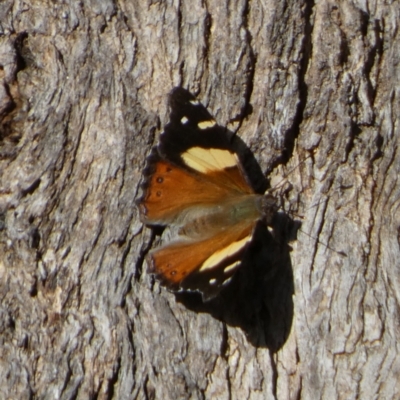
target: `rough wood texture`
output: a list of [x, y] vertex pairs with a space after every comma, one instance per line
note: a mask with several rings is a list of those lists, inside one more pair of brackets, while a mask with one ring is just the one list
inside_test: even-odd
[[[399, 399], [400, 356], [399, 176], [399, 3], [387, 1], [208, 1], [92, 0], [72, 1], [4, 0], [0, 5], [0, 397], [6, 399], [112, 399]], [[264, 172], [269, 172], [272, 186], [290, 171], [283, 213], [278, 216], [274, 237], [261, 230], [251, 252], [233, 284], [215, 301], [202, 305], [197, 296], [173, 295], [160, 288], [147, 273], [143, 256], [157, 241], [149, 229], [141, 227], [134, 204], [144, 160], [167, 118], [166, 95], [173, 86], [183, 85], [200, 97], [221, 124], [226, 124], [250, 147]], [[258, 172], [249, 160], [252, 178]], [[299, 215], [290, 217], [289, 208]]]

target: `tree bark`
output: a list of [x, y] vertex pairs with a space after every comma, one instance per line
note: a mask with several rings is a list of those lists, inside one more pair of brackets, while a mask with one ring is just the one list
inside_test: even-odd
[[[400, 286], [399, 137], [399, 32], [400, 8], [397, 2], [329, 1], [201, 1], [89, 0], [60, 2], [4, 0], [0, 6], [0, 397], [6, 399], [132, 399], [399, 399]], [[146, 270], [145, 255], [159, 243], [159, 234], [141, 225], [134, 202], [140, 195], [139, 184], [146, 157], [168, 119], [167, 94], [175, 86], [183, 86], [198, 96], [220, 123], [236, 134], [251, 150], [272, 187], [288, 179], [272, 234], [261, 227], [236, 279], [217, 299], [203, 304], [197, 294], [173, 294], [162, 288]], [[258, 190], [264, 186], [251, 155], [245, 167]]]

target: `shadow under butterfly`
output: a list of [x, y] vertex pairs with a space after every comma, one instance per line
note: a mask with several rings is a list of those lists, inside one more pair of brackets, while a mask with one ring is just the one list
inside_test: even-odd
[[[163, 237], [167, 237], [166, 244], [150, 252], [147, 258], [150, 270], [163, 285], [176, 293], [177, 299], [190, 309], [202, 312], [207, 312], [231, 325], [242, 327], [253, 344], [276, 350], [284, 343], [289, 334], [293, 316], [293, 279], [287, 239], [289, 231], [295, 232], [300, 227], [284, 214], [278, 212], [277, 200], [270, 190], [265, 191], [267, 183], [255, 159], [245, 144], [225, 128], [218, 125], [204, 106], [188, 91], [179, 87], [172, 90], [169, 96], [170, 122], [166, 125], [158, 143], [149, 156], [144, 170], [143, 195], [137, 202], [142, 222], [148, 225], [166, 227]], [[272, 228], [273, 236], [266, 226]], [[260, 188], [254, 192], [253, 187]]]

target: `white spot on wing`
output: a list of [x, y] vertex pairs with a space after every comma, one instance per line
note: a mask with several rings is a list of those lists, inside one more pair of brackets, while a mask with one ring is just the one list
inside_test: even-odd
[[236, 261], [236, 262], [224, 268], [224, 273], [226, 274], [235, 269], [240, 263], [240, 261]]
[[218, 282], [217, 281], [215, 278], [211, 278], [213, 279], [210, 279], [209, 283], [211, 284], [209, 285], [214, 285]]
[[216, 252], [207, 259], [200, 267], [199, 271], [207, 270], [212, 268], [219, 264], [222, 260], [227, 258], [233, 255], [241, 250], [251, 239], [253, 235], [249, 235], [243, 239], [232, 243], [226, 247]]
[[225, 280], [222, 284], [222, 286], [226, 286], [227, 285], [231, 282], [232, 278], [233, 277], [229, 277], [229, 278]]
[[198, 105], [201, 103], [197, 100], [190, 100], [190, 103], [193, 105]]
[[209, 120], [205, 121], [202, 121], [198, 123], [198, 128], [202, 130], [205, 129], [214, 127], [216, 124], [217, 123], [213, 120]]
[[192, 168], [202, 173], [205, 173], [218, 170], [222, 170], [226, 168], [233, 167], [238, 165], [238, 159], [235, 153], [230, 152], [229, 150], [215, 149], [212, 148], [210, 149], [198, 147], [192, 147], [182, 154], [182, 158], [187, 165]]
[[185, 115], [183, 118], [182, 116], [181, 123], [184, 124], [185, 124], [189, 121], [187, 117]]

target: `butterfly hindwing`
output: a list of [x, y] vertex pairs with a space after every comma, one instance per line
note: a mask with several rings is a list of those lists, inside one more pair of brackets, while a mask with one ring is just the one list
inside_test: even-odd
[[203, 295], [203, 299], [207, 300], [220, 291], [222, 287], [228, 283], [240, 264], [240, 260], [252, 237], [253, 225], [245, 221], [226, 231], [221, 231], [217, 234], [202, 241], [187, 242], [183, 241], [169, 244], [151, 253], [151, 270], [166, 286], [174, 290], [182, 289], [192, 291], [199, 290]]

